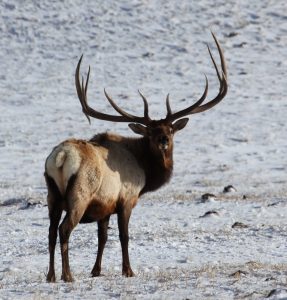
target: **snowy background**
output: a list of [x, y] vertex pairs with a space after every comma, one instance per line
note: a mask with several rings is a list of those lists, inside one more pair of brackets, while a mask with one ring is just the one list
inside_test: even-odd
[[[147, 0], [117, 1], [60, 1], [36, 0], [10, 1], [2, 0], [0, 4], [0, 230], [0, 299], [7, 299], [107, 299], [111, 298], [134, 299], [260, 299], [287, 299], [287, 211], [286, 158], [287, 148], [286, 129], [287, 5], [284, 0], [232, 1], [151, 1]], [[214, 31], [223, 47], [228, 66], [229, 90], [227, 97], [215, 108], [205, 113], [191, 116], [188, 126], [175, 137], [174, 175], [169, 185], [142, 198], [133, 212], [130, 224], [130, 259], [136, 277], [127, 279], [121, 276], [121, 253], [115, 216], [111, 220], [108, 240], [103, 259], [103, 277], [91, 279], [90, 274], [96, 256], [97, 242], [97, 224], [79, 225], [72, 234], [70, 245], [70, 262], [76, 281], [68, 285], [60, 280], [61, 264], [58, 245], [56, 260], [57, 284], [47, 284], [45, 278], [48, 268], [48, 210], [46, 206], [46, 190], [43, 175], [45, 159], [55, 145], [68, 137], [89, 138], [97, 132], [110, 131], [126, 135], [133, 135], [126, 125], [94, 120], [90, 126], [81, 111], [74, 84], [74, 73], [79, 56], [84, 53], [82, 74], [91, 66], [91, 76], [88, 96], [91, 106], [108, 113], [113, 113], [103, 94], [104, 86], [122, 108], [139, 115], [143, 113], [142, 101], [137, 93], [139, 88], [148, 99], [152, 118], [162, 118], [166, 115], [165, 96], [170, 93], [172, 109], [177, 110], [185, 107], [200, 97], [204, 87], [204, 72], [208, 76], [210, 84], [209, 100], [218, 93], [218, 82], [207, 51], [208, 42], [218, 60], [210, 30]], [[235, 190], [223, 194], [223, 188], [232, 184]], [[202, 195], [207, 193], [214, 194], [203, 200]]]

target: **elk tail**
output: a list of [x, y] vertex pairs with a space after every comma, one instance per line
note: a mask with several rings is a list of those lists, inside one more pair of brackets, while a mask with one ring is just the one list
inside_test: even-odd
[[57, 155], [55, 161], [56, 167], [58, 168], [62, 168], [66, 159], [67, 156], [65, 151], [60, 151]]

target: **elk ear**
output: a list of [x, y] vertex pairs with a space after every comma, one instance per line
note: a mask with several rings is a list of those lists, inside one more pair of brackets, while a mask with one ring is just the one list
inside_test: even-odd
[[189, 120], [188, 118], [185, 118], [178, 120], [174, 123], [172, 125], [174, 133], [184, 128]]
[[133, 123], [132, 123], [128, 124], [128, 125], [134, 133], [139, 134], [145, 136], [147, 136], [147, 127], [143, 126], [144, 125]]

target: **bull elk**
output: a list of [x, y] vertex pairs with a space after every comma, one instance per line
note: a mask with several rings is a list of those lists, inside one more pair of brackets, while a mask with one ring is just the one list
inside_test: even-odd
[[[221, 70], [219, 70], [209, 47], [208, 51], [219, 81], [219, 91], [216, 97], [205, 104], [203, 104], [208, 92], [208, 81], [205, 75], [205, 88], [201, 97], [192, 105], [180, 111], [172, 112], [168, 95], [166, 99], [167, 114], [165, 118], [160, 120], [152, 120], [149, 116], [149, 108], [146, 98], [139, 92], [144, 104], [144, 117], [133, 115], [120, 108], [104, 90], [105, 96], [118, 115], [105, 114], [90, 107], [87, 101], [87, 93], [90, 71], [90, 67], [87, 75], [86, 82], [79, 76], [82, 56], [78, 62], [75, 74], [75, 82], [77, 93], [83, 112], [90, 122], [90, 117], [102, 120], [117, 122], [127, 122], [131, 130], [142, 137], [137, 138], [130, 138], [108, 133], [101, 133], [94, 136], [90, 141], [73, 139], [66, 140], [54, 148], [45, 163], [45, 176], [48, 192], [47, 198], [50, 222], [49, 233], [49, 248], [50, 260], [47, 281], [55, 282], [54, 258], [58, 227], [59, 231], [62, 262], [62, 279], [67, 282], [73, 281], [69, 264], [68, 245], [70, 234], [78, 223], [98, 222], [98, 249], [96, 261], [92, 271], [92, 276], [100, 276], [102, 256], [107, 239], [107, 232], [110, 216], [117, 213], [119, 233], [122, 251], [122, 274], [129, 277], [134, 275], [130, 265], [128, 249], [129, 235], [127, 230], [132, 209], [137, 203], [139, 197], [148, 192], [156, 190], [168, 182], [172, 174], [173, 166], [173, 138], [175, 133], [185, 127], [189, 119], [184, 117], [189, 115], [206, 111], [220, 102], [226, 95], [228, 87], [226, 66], [224, 56], [219, 43], [214, 34], [212, 34], [219, 53], [221, 64]], [[63, 209], [66, 214], [60, 226], [59, 225]]]

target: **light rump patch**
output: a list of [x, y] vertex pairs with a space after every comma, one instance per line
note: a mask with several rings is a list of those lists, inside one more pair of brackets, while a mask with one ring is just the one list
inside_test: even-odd
[[77, 174], [81, 164], [81, 158], [77, 150], [72, 145], [68, 143], [69, 141], [62, 143], [56, 147], [48, 157], [46, 161], [46, 171], [49, 176], [53, 178], [57, 185], [63, 197], [65, 195], [66, 187], [67, 189], [68, 182], [72, 175]]

